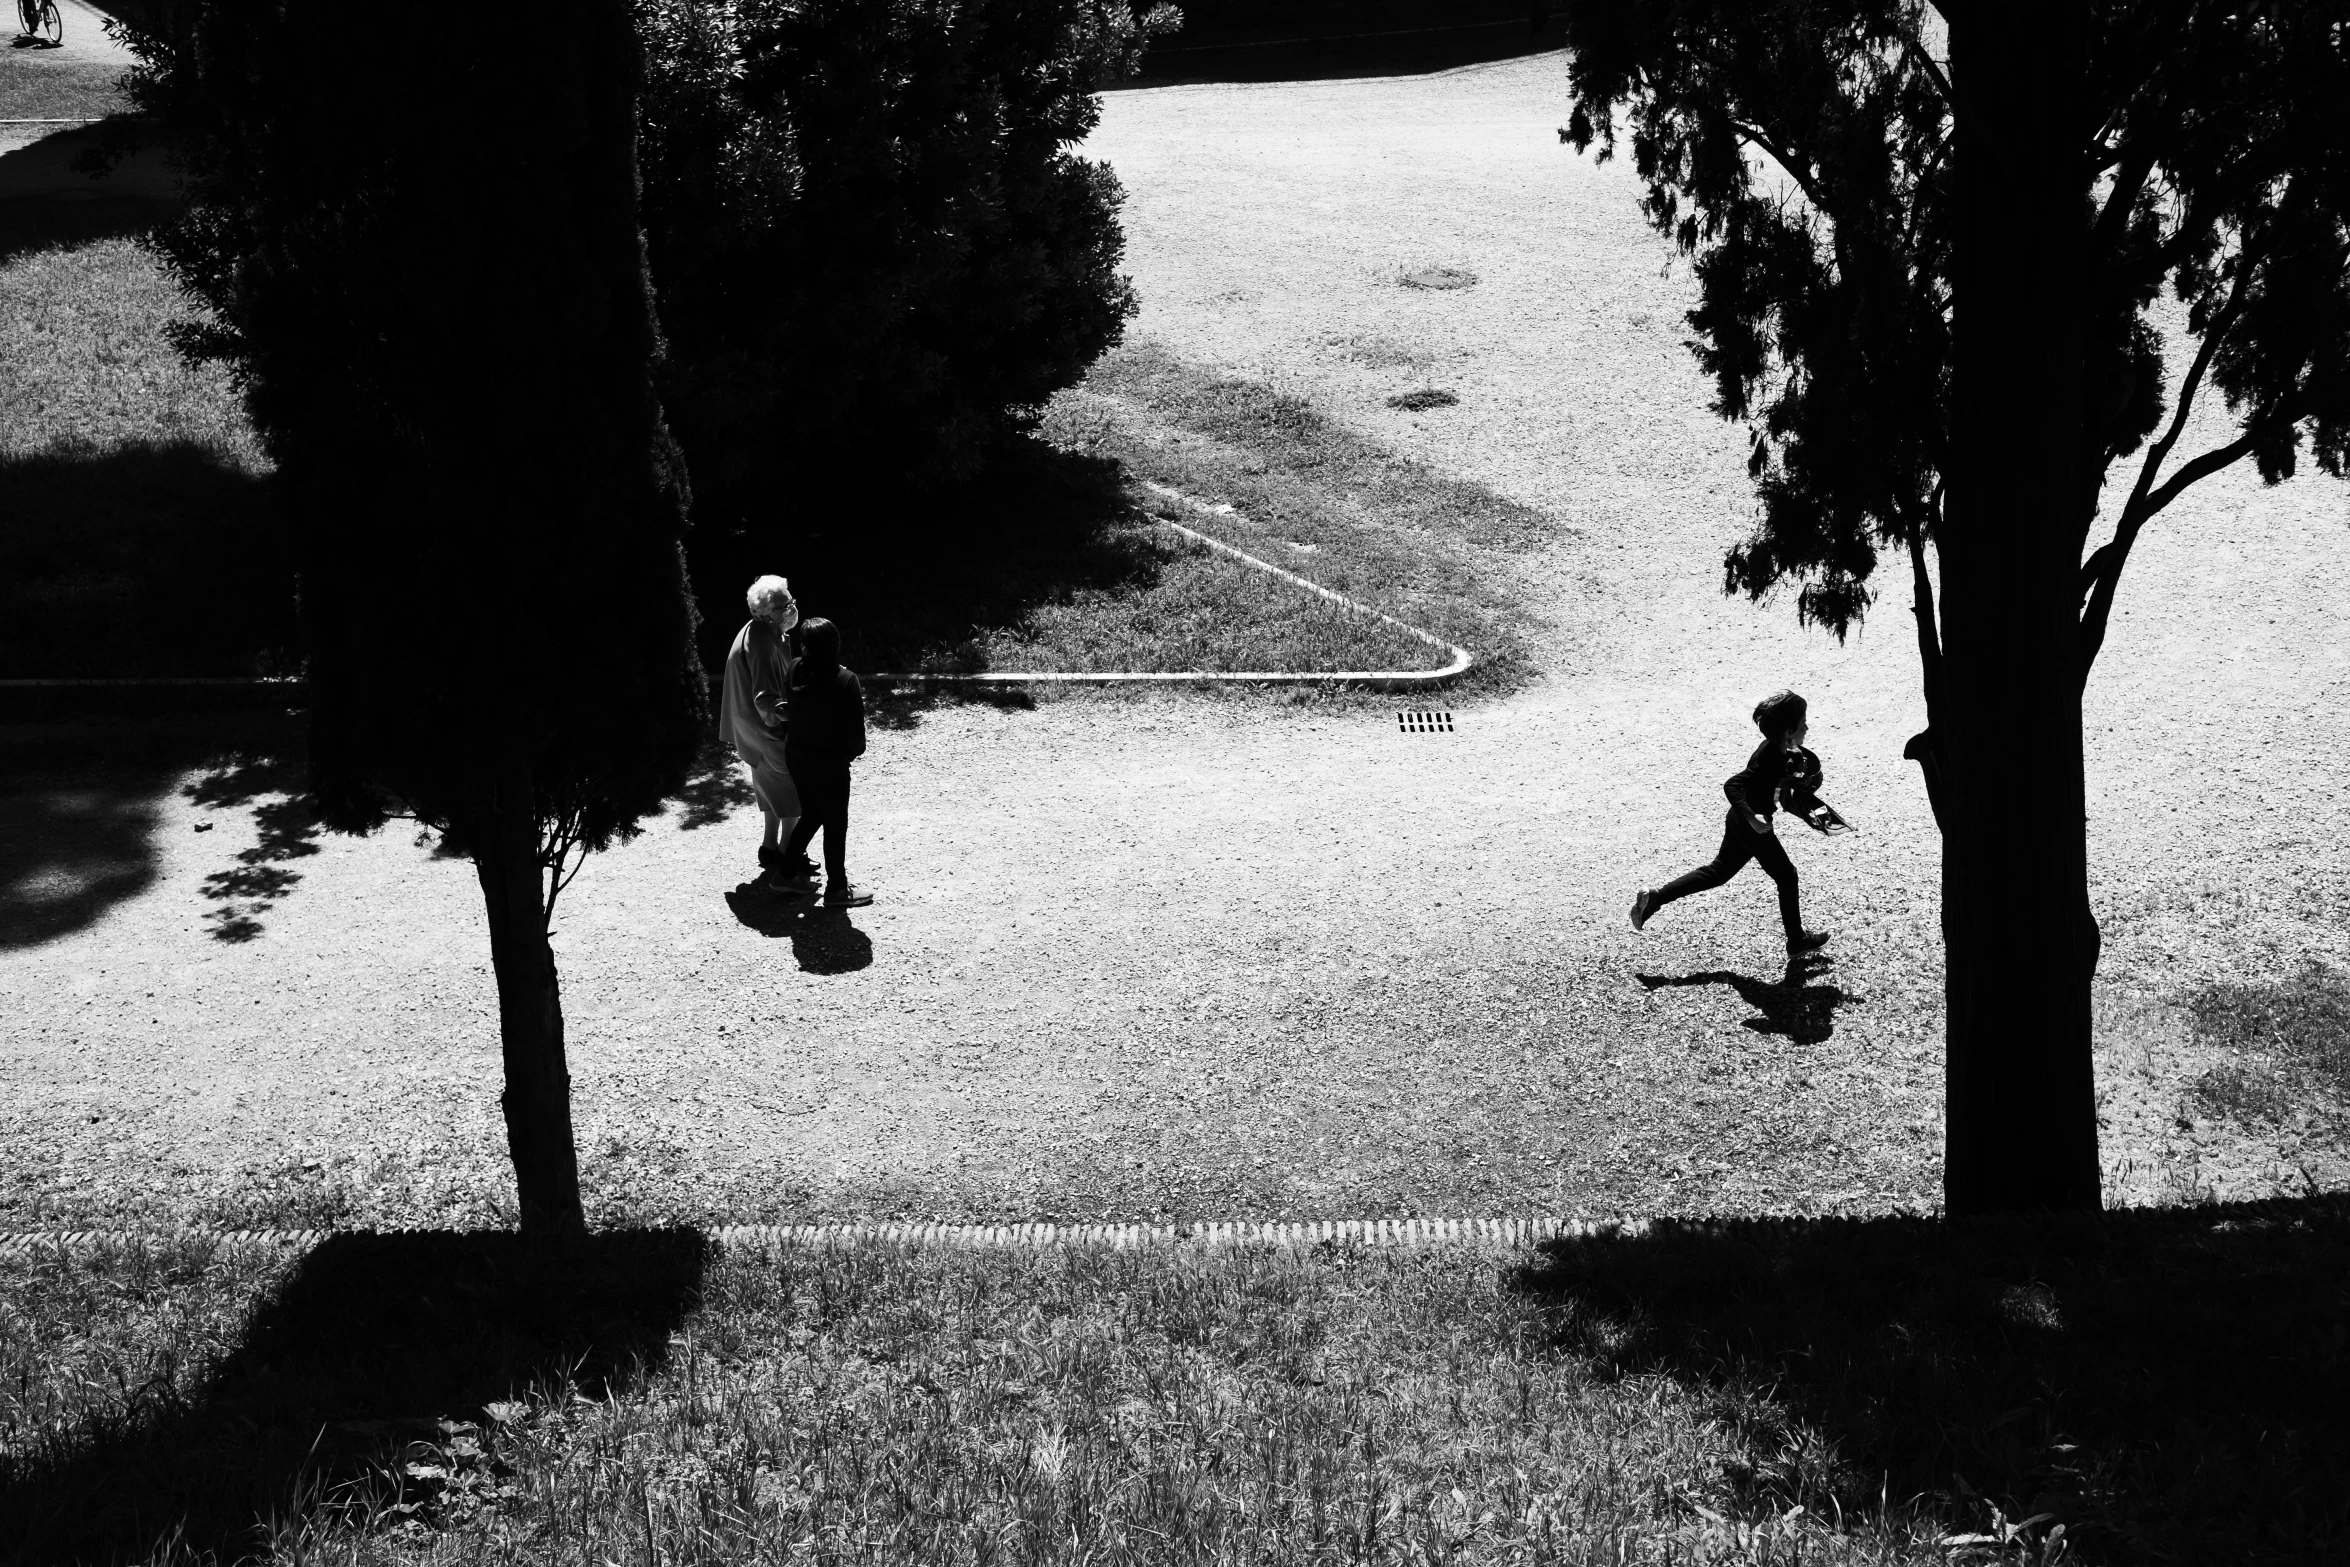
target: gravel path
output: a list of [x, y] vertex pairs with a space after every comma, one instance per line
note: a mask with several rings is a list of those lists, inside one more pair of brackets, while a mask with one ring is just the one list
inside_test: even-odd
[[[729, 893], [750, 874], [756, 815], [690, 828], [673, 818], [587, 868], [558, 921], [585, 1172], [599, 1216], [1042, 1218], [1872, 1208], [1930, 1203], [1938, 1187], [1940, 1048], [1935, 839], [1903, 740], [1922, 723], [1906, 611], [1897, 595], [1849, 647], [1719, 593], [1719, 560], [1747, 508], [1740, 433], [1713, 420], [1676, 324], [1688, 278], [1638, 221], [1630, 178], [1559, 147], [1559, 64], [1542, 56], [1430, 78], [1115, 93], [1092, 146], [1125, 180], [1140, 333], [1191, 361], [1268, 378], [1359, 430], [1555, 517], [1552, 546], [1508, 559], [1548, 621], [1534, 632], [1543, 679], [1436, 736], [1399, 734], [1391, 707], [1084, 692], [1021, 709], [940, 704], [877, 736], [858, 778], [852, 861], [882, 900], [846, 918], [809, 919]], [[0, 958], [0, 1228], [167, 1215], [371, 1222], [495, 1217], [506, 1204], [494, 1010], [478, 894], [468, 869], [397, 834], [321, 839], [250, 941], [217, 941], [204, 885], [256, 842], [256, 815], [170, 793], [154, 806], [154, 880], [92, 925]], [[2090, 696], [2091, 846], [2106, 937], [2099, 1067], [2111, 1193], [2136, 1200], [2207, 1188], [2232, 1196], [2350, 1181], [2339, 1146], [2174, 1120], [2185, 1083], [2210, 1064], [2177, 1004], [2205, 983], [2281, 978], [2310, 957], [2350, 967], [2339, 759], [2350, 752], [2350, 535], [2343, 487], [2311, 476], [2265, 491], [2247, 470], [2198, 486], [2140, 544]], [[1831, 798], [1862, 832], [1840, 841], [1788, 834], [1835, 962], [1802, 996], [1782, 991], [1769, 882], [1753, 873], [1632, 933], [1628, 898], [1709, 854], [1756, 696], [1784, 684], [1808, 695]], [[1427, 382], [1457, 391], [1458, 407], [1404, 415], [1382, 398]], [[1407, 290], [1397, 271], [1441, 264], [1477, 275], [1467, 290]]]

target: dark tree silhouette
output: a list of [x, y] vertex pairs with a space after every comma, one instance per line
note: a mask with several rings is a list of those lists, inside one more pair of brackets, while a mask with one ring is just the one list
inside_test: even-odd
[[662, 376], [663, 399], [695, 470], [703, 526], [773, 528], [778, 516], [827, 510], [826, 490], [854, 496], [866, 511], [877, 487], [968, 479], [1119, 337], [1137, 306], [1120, 264], [1122, 190], [1106, 166], [1071, 152], [1100, 119], [1097, 85], [1133, 74], [1149, 39], [1176, 26], [1173, 10], [1121, 0], [637, 0], [652, 73], [641, 106], [647, 240], [671, 353]]
[[[1945, 1207], [1953, 1213], [2099, 1204], [2088, 997], [2099, 937], [2088, 902], [2080, 698], [2135, 539], [2186, 487], [2249, 456], [2270, 483], [2292, 474], [2305, 439], [2323, 470], [2340, 478], [2350, 447], [2350, 32], [2339, 4], [2132, 0], [1582, 0], [1563, 16], [1574, 108], [1561, 140], [1611, 155], [1624, 113], [1650, 220], [1696, 260], [1695, 352], [1716, 381], [1716, 412], [1750, 425], [1759, 525], [1726, 556], [1725, 590], [1756, 597], [1795, 581], [1800, 618], [1844, 636], [1871, 605], [1880, 550], [1906, 552], [1930, 727], [1910, 742], [1942, 834], [1948, 1030]], [[2235, 420], [2231, 437], [2204, 451], [2180, 450], [2191, 411], [2214, 386]], [[2166, 284], [2186, 308], [2186, 344], [2168, 346], [2149, 314]]]
[[657, 338], [637, 214], [634, 96], [641, 67], [626, 0], [529, 0], [501, 17], [529, 46], [515, 51], [390, 47], [377, 14], [329, 0], [260, 7], [196, 0], [125, 32], [143, 62], [130, 84], [139, 105], [177, 135], [193, 184], [190, 210], [155, 241], [174, 275], [211, 315], [178, 331], [183, 349], [232, 361], [276, 469], [276, 491], [296, 544], [312, 703], [312, 789], [331, 827], [365, 833], [397, 813], [440, 828], [472, 856], [484, 896], [501, 1009], [506, 1117], [525, 1231], [575, 1229], [582, 1224], [559, 988], [547, 927], [556, 897], [585, 854], [625, 835], [687, 777], [707, 704], [681, 556], [686, 482], [652, 387]]

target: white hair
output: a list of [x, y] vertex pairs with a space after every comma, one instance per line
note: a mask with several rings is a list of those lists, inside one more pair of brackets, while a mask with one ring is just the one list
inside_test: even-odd
[[746, 595], [747, 608], [753, 616], [772, 621], [783, 620], [785, 630], [797, 619], [796, 603], [785, 578], [771, 574], [759, 577], [750, 586]]

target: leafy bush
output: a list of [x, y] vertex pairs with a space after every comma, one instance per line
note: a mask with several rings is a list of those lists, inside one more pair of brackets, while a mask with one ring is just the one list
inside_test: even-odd
[[662, 396], [696, 479], [698, 521], [725, 532], [884, 487], [915, 491], [977, 473], [1006, 436], [1031, 428], [1054, 391], [1075, 383], [1138, 308], [1118, 264], [1120, 188], [1109, 169], [1068, 152], [1098, 120], [1097, 84], [1133, 73], [1148, 39], [1179, 24], [1172, 6], [1136, 15], [1128, 0], [637, 0], [650, 71], [640, 109], [645, 231], [669, 347]]

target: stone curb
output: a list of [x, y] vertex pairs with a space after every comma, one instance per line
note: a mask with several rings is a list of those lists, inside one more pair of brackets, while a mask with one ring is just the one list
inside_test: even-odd
[[[1521, 1218], [1364, 1219], [1290, 1222], [1222, 1221], [1076, 1224], [1028, 1223], [986, 1225], [903, 1222], [855, 1222], [791, 1225], [718, 1225], [703, 1232], [722, 1245], [887, 1243], [945, 1247], [1064, 1246], [1105, 1245], [1118, 1249], [1190, 1243], [1215, 1248], [1246, 1244], [1293, 1246], [1333, 1245], [1398, 1246], [1412, 1249], [1477, 1244], [1523, 1247], [1556, 1238], [1642, 1234], [1652, 1221], [1641, 1217], [1593, 1218], [1538, 1216]], [[312, 1247], [335, 1235], [449, 1234], [458, 1232], [307, 1229], [189, 1230], [172, 1231], [85, 1230], [0, 1234], [0, 1255], [101, 1244], [208, 1236], [222, 1242]]]

